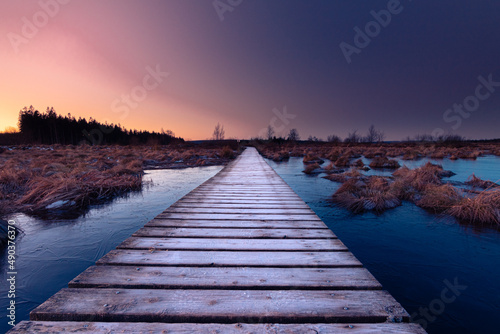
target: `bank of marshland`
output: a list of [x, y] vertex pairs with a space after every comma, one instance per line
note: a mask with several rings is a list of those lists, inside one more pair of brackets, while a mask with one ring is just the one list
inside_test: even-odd
[[52, 145], [54, 146], [2, 147], [0, 154], [0, 216], [18, 212], [42, 216], [73, 215], [78, 214], [93, 204], [101, 203], [132, 191], [140, 190], [143, 186], [143, 175], [146, 169], [163, 168], [179, 168], [225, 164], [237, 155], [237, 146], [230, 147], [226, 145], [203, 147], [194, 145], [162, 146], [92, 146], [85, 145], [72, 146]]

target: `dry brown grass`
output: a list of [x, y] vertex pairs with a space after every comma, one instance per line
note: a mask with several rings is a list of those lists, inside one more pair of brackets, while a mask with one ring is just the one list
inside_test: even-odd
[[347, 209], [355, 213], [358, 213], [372, 210], [377, 212], [381, 212], [388, 209], [393, 208], [401, 204], [401, 202], [395, 194], [391, 190], [390, 184], [386, 178], [377, 176], [371, 176], [364, 180], [352, 178], [346, 181], [335, 193], [332, 198], [334, 202]]
[[334, 165], [339, 168], [348, 167], [351, 165], [350, 161], [351, 159], [349, 155], [347, 154], [341, 156], [336, 160], [334, 161]]
[[[386, 203], [390, 207], [399, 201], [408, 200], [423, 208], [436, 212], [443, 212], [451, 215], [462, 221], [470, 222], [476, 224], [489, 223], [498, 224], [500, 206], [498, 200], [499, 187], [496, 183], [479, 179], [474, 175], [465, 183], [470, 186], [487, 190], [478, 194], [476, 190], [458, 189], [444, 182], [442, 178], [451, 177], [454, 173], [443, 170], [442, 166], [429, 163], [419, 168], [411, 169], [404, 167], [400, 168], [393, 173], [391, 179], [382, 180], [369, 178], [360, 174], [358, 170], [352, 169], [346, 172], [339, 172], [339, 168], [345, 168], [353, 166], [361, 166], [362, 161], [356, 160], [361, 156], [376, 160], [373, 168], [381, 167], [386, 168], [386, 157], [414, 160], [426, 157], [434, 159], [476, 159], [481, 156], [489, 154], [500, 156], [500, 143], [435, 143], [423, 142], [421, 143], [386, 143], [374, 145], [366, 144], [325, 143], [313, 144], [309, 143], [305, 144], [295, 143], [287, 147], [291, 156], [302, 157], [306, 156], [326, 158], [332, 161], [325, 169], [329, 175], [324, 177], [330, 180], [343, 183], [339, 190], [334, 194], [334, 200], [341, 205], [355, 212], [360, 212], [368, 210], [384, 210]], [[272, 146], [263, 149], [269, 151]], [[470, 194], [465, 195], [468, 190]]]
[[284, 150], [280, 150], [280, 151], [273, 153], [272, 156], [268, 157], [269, 158], [276, 162], [288, 161], [290, 157], [290, 155], [288, 151]]
[[415, 202], [419, 207], [436, 212], [442, 212], [449, 209], [458, 203], [463, 199], [463, 196], [456, 188], [449, 184], [443, 184], [445, 185], [427, 187], [423, 192], [420, 199]]
[[470, 224], [487, 224], [489, 225], [500, 226], [500, 191], [496, 190], [497, 191], [484, 191], [475, 197], [469, 198], [464, 198], [458, 203], [454, 205], [445, 212], [454, 217], [460, 221]]
[[358, 168], [362, 168], [366, 166], [365, 165], [363, 161], [361, 160], [363, 159], [359, 159], [357, 160], [353, 163], [353, 167], [354, 166]]
[[350, 170], [338, 173], [332, 173], [323, 177], [331, 181], [342, 183], [346, 182], [348, 180], [352, 179], [356, 179], [362, 176], [362, 175], [358, 170], [354, 169], [350, 169]]
[[23, 212], [40, 215], [82, 210], [92, 204], [103, 202], [125, 193], [141, 189], [144, 169], [151, 168], [173, 168], [219, 164], [229, 161], [236, 154], [230, 147], [207, 149], [172, 147], [121, 147], [117, 146], [101, 147], [80, 146], [74, 147], [54, 146], [56, 147], [34, 147], [27, 149], [20, 149], [5, 150], [0, 156], [0, 216], [11, 212]]
[[396, 179], [399, 179], [410, 188], [412, 188], [419, 192], [425, 190], [428, 186], [433, 185], [439, 185], [443, 184], [441, 178], [453, 175], [452, 172], [443, 170], [442, 166], [434, 164], [427, 162], [424, 166], [411, 170], [405, 166], [394, 172], [393, 175]]
[[308, 153], [303, 159], [303, 163], [320, 163], [320, 164], [324, 162], [323, 160], [316, 155]]
[[397, 160], [388, 159], [387, 157], [376, 157], [370, 162], [369, 166], [372, 168], [378, 168], [393, 169], [397, 169], [401, 167]]
[[478, 188], [486, 189], [499, 187], [500, 186], [496, 183], [491, 181], [481, 179], [472, 174], [472, 175], [465, 183], [465, 184], [473, 187]]
[[334, 162], [330, 162], [325, 168], [326, 173], [327, 172], [330, 172], [334, 170], [335, 168], [334, 164], [332, 163]]
[[304, 168], [303, 173], [308, 174], [313, 174], [314, 172], [315, 171], [321, 168], [321, 166], [317, 163], [313, 163], [311, 164], [307, 164], [305, 170]]

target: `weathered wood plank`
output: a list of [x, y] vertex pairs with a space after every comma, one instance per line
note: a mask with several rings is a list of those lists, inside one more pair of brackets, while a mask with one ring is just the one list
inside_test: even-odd
[[303, 201], [295, 200], [288, 200], [270, 199], [266, 200], [260, 199], [253, 200], [245, 199], [234, 199], [230, 198], [224, 199], [212, 199], [204, 197], [201, 197], [197, 199], [192, 199], [184, 198], [175, 203], [175, 205], [179, 205], [202, 204], [206, 204], [210, 205], [212, 204], [221, 205], [234, 204], [253, 205], [275, 205], [287, 207], [288, 206], [301, 206], [306, 205]]
[[181, 208], [183, 207], [187, 208], [198, 207], [221, 208], [231, 208], [264, 209], [311, 209], [308, 205], [303, 202], [296, 201], [292, 202], [278, 201], [280, 202], [258, 201], [253, 202], [251, 201], [242, 201], [234, 203], [227, 203], [223, 201], [195, 201], [193, 200], [189, 201], [181, 200], [170, 206], [171, 207]]
[[196, 219], [229, 220], [227, 219], [234, 220], [321, 220], [314, 214], [303, 214], [299, 215], [295, 214], [294, 215], [274, 214], [270, 215], [266, 214], [229, 214], [231, 213], [224, 214], [220, 213], [216, 214], [196, 213], [173, 213], [165, 212], [167, 213], [162, 213], [157, 217], [162, 218], [185, 219]]
[[327, 267], [362, 267], [361, 263], [349, 252], [342, 251], [334, 252], [290, 252], [242, 251], [154, 251], [121, 249], [119, 250], [113, 250], [97, 261], [97, 265], [129, 265], [138, 266], [142, 265], [151, 266], [208, 266], [219, 267], [223, 266], [250, 267], [310, 267], [314, 268]]
[[262, 198], [263, 197], [268, 197], [273, 198], [277, 197], [282, 198], [301, 198], [292, 191], [284, 192], [277, 193], [272, 191], [259, 191], [243, 190], [239, 191], [235, 190], [231, 191], [221, 191], [213, 190], [215, 191], [205, 190], [195, 190], [195, 195], [204, 195], [208, 196], [212, 195], [227, 196], [253, 196]]
[[321, 289], [376, 290], [381, 289], [380, 283], [364, 268], [323, 268], [319, 269], [305, 268], [275, 268], [269, 267], [265, 268], [245, 267], [155, 267], [115, 266], [108, 265], [104, 266], [92, 266], [78, 276], [69, 283], [70, 288], [120, 288], [173, 289], [274, 289]]
[[82, 332], [83, 333], [132, 333], [130, 334], [149, 333], [190, 334], [194, 333], [199, 334], [212, 334], [216, 333], [239, 334], [295, 334], [314, 333], [339, 334], [348, 332], [352, 334], [425, 334], [426, 332], [419, 325], [407, 323], [352, 324], [247, 324], [243, 323], [231, 324], [219, 324], [167, 323], [140, 323], [122, 322], [118, 323], [104, 322], [74, 322], [64, 321], [52, 322], [22, 321], [15, 329], [7, 332], [11, 334], [42, 333]]
[[181, 200], [188, 202], [198, 202], [203, 201], [207, 202], [228, 203], [235, 203], [233, 201], [237, 201], [236, 203], [263, 203], [304, 203], [303, 201], [296, 198], [265, 197], [245, 196], [216, 196], [214, 195], [210, 196], [206, 196], [193, 194], [191, 195], [187, 195]]
[[297, 323], [318, 322], [336, 323], [363, 322], [384, 322], [388, 320], [409, 321], [409, 314], [384, 290], [364, 291], [322, 290], [195, 290], [121, 289], [77, 289], [67, 288], [60, 291], [30, 313], [30, 319], [39, 321], [105, 321], [148, 322], [198, 322], [203, 323], [218, 322], [223, 323], [246, 322], [250, 323], [263, 322]]
[[320, 229], [250, 229], [226, 228], [222, 229], [216, 228], [171, 228], [149, 227], [143, 227], [132, 235], [138, 237], [175, 237], [180, 238], [184, 237], [191, 238], [217, 238], [264, 239], [324, 239], [337, 238], [330, 230]]
[[314, 213], [311, 209], [307, 208], [266, 208], [262, 209], [256, 208], [208, 208], [198, 207], [194, 204], [191, 208], [177, 207], [170, 207], [161, 214], [172, 213], [185, 213], [189, 214], [198, 213], [221, 214], [235, 215], [236, 214], [245, 214], [276, 215], [314, 215]]
[[277, 190], [282, 190], [291, 191], [291, 188], [287, 185], [282, 183], [277, 180], [279, 182], [273, 183], [261, 184], [261, 185], [249, 183], [242, 183], [238, 184], [237, 182], [229, 182], [225, 184], [217, 183], [207, 183], [198, 187], [197, 190], [220, 190], [218, 189], [227, 190], [259, 190], [269, 191], [270, 189]]
[[164, 250], [239, 250], [262, 251], [347, 251], [346, 247], [339, 239], [224, 239], [190, 238], [161, 238], [139, 237], [129, 237], [116, 248], [121, 249], [142, 249], [147, 250], [151, 249]]
[[322, 221], [266, 221], [242, 220], [237, 220], [233, 221], [229, 220], [187, 220], [155, 218], [145, 225], [145, 227], [174, 227], [197, 228], [235, 228], [240, 229], [244, 228], [263, 229], [292, 228], [290, 229], [329, 229]]

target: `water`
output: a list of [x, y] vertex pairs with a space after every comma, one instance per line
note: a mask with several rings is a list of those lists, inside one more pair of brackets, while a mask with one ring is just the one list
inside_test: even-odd
[[[148, 171], [144, 177], [150, 185], [141, 192], [131, 194], [127, 197], [117, 199], [110, 204], [91, 209], [84, 217], [67, 221], [47, 222], [19, 214], [10, 217], [24, 230], [24, 234], [17, 238], [16, 261], [17, 274], [16, 281], [16, 322], [29, 319], [29, 312], [62, 288], [67, 287], [68, 282], [100, 258], [165, 209], [203, 182], [216, 174], [222, 167], [214, 166], [172, 170], [160, 170]], [[1, 312], [0, 333], [4, 333], [12, 327], [8, 325], [5, 311], [8, 306], [6, 275], [7, 269], [6, 254], [0, 254], [0, 308]]]
[[[300, 158], [292, 158], [286, 163], [268, 162], [313, 209], [384, 286], [411, 314], [417, 312], [414, 319], [425, 325], [430, 333], [497, 333], [497, 315], [500, 305], [500, 233], [486, 229], [474, 229], [461, 226], [451, 218], [433, 215], [409, 203], [380, 215], [369, 213], [354, 215], [337, 207], [328, 200], [340, 185], [317, 176], [309, 176], [302, 173], [303, 165]], [[219, 171], [221, 167], [204, 167], [179, 170], [149, 171], [145, 178], [153, 180], [153, 185], [128, 197], [115, 200], [112, 204], [92, 209], [85, 217], [68, 221], [46, 222], [22, 215], [11, 216], [26, 231], [17, 241], [17, 274], [16, 322], [28, 319], [30, 311], [62, 288], [67, 287], [68, 282], [177, 200]], [[449, 179], [463, 182], [474, 172], [478, 177], [495, 181], [500, 180], [500, 173], [496, 167], [500, 162], [498, 157], [483, 157], [475, 161], [433, 161], [458, 174]], [[8, 304], [7, 294], [5, 254], [1, 254], [0, 273], [0, 309], [4, 311]], [[441, 298], [447, 282], [456, 283], [460, 286], [456, 297], [449, 290]], [[432, 308], [438, 316], [429, 311], [428, 317], [419, 315], [419, 308]], [[412, 168], [419, 166], [428, 160], [402, 162]], [[0, 320], [0, 332], [8, 331], [7, 318]], [[391, 174], [385, 171], [374, 173]]]
[[[409, 203], [379, 215], [372, 213], [353, 215], [346, 210], [339, 208], [328, 200], [340, 185], [317, 176], [309, 176], [301, 172], [304, 168], [301, 158], [291, 158], [289, 162], [281, 163], [268, 162], [277, 172], [323, 220], [357, 257], [409, 313], [414, 315], [413, 319], [426, 327], [428, 333], [498, 333], [498, 313], [500, 309], [500, 233], [489, 229], [477, 229], [461, 226], [453, 218], [434, 215]], [[481, 157], [477, 161], [451, 160], [431, 161], [457, 173], [449, 181], [466, 181], [473, 171], [480, 178], [496, 181], [500, 178], [499, 157]], [[418, 167], [429, 160], [401, 162], [411, 168]], [[456, 296], [447, 286], [457, 284]], [[390, 175], [388, 171], [371, 173]]]
[[[476, 160], [456, 160], [442, 159], [440, 160], [425, 158], [417, 160], [404, 161], [400, 161], [401, 166], [406, 166], [411, 169], [413, 169], [421, 166], [428, 162], [441, 165], [443, 166], [444, 170], [452, 170], [456, 175], [449, 179], [450, 181], [465, 182], [473, 173], [478, 177], [482, 179], [500, 183], [500, 172], [499, 168], [500, 158], [495, 156], [485, 156], [479, 158]], [[368, 175], [383, 175], [388, 176], [392, 174], [393, 170], [386, 170], [371, 170], [366, 173]], [[367, 166], [371, 160], [364, 158], [362, 159]]]

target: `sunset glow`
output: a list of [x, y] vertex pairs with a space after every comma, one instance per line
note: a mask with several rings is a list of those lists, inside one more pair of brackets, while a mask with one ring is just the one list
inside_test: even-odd
[[[354, 28], [374, 20], [369, 11], [386, 8], [387, 1], [343, 5], [321, 0], [313, 6], [303, 1], [293, 1], [285, 6], [279, 2], [255, 1], [243, 2], [232, 11], [219, 14], [210, 1], [85, 1], [41, 0], [37, 1], [4, 1], [0, 6], [4, 18], [0, 23], [2, 38], [0, 53], [1, 67], [0, 131], [9, 126], [16, 126], [19, 109], [31, 105], [41, 111], [52, 105], [58, 113], [119, 123], [127, 128], [152, 130], [169, 129], [185, 139], [205, 139], [210, 137], [217, 121], [225, 125], [227, 137], [248, 138], [257, 136], [276, 117], [272, 110], [286, 110], [295, 117], [281, 127], [283, 134], [296, 127], [303, 138], [312, 135], [324, 138], [333, 133], [343, 137], [351, 130], [365, 131], [371, 123], [386, 132], [388, 139], [400, 139], [404, 136], [431, 132], [437, 128], [475, 138], [497, 138], [500, 93], [493, 94], [456, 129], [442, 117], [446, 110], [473, 93], [479, 76], [500, 78], [497, 61], [500, 51], [497, 43], [490, 43], [499, 34], [499, 25], [492, 13], [499, 9], [497, 2], [466, 9], [472, 20], [452, 29], [437, 9], [429, 13], [430, 2], [401, 2], [403, 9], [392, 17], [390, 25], [370, 40], [370, 45], [352, 54], [352, 63], [348, 63], [339, 45], [343, 42], [353, 44]], [[170, 74], [152, 89], [141, 89], [149, 67]], [[466, 11], [453, 1], [439, 3], [452, 16]], [[127, 94], [133, 97], [126, 110], [115, 106]], [[415, 27], [426, 21], [425, 30]]]

